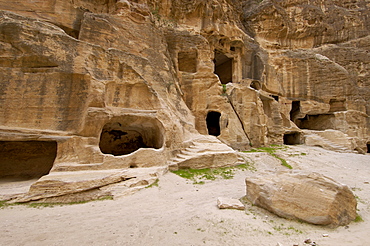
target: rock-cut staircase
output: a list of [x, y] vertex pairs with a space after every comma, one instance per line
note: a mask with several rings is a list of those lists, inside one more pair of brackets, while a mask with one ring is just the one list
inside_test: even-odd
[[303, 130], [305, 137], [305, 143], [306, 145], [323, 147], [322, 148], [338, 152], [353, 152], [352, 141], [352, 139], [345, 134], [339, 131], [335, 130], [327, 130], [323, 131], [311, 130]]
[[237, 152], [228, 146], [219, 141], [216, 137], [210, 136], [204, 136], [199, 138], [191, 140], [187, 143], [188, 147], [178, 152], [173, 158], [168, 161], [168, 165], [170, 170], [175, 170], [187, 168], [200, 169], [205, 168], [209, 168], [222, 167], [236, 165], [240, 161], [242, 161], [238, 156]]

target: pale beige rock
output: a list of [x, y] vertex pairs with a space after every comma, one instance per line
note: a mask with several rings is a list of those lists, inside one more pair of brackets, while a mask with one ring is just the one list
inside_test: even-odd
[[168, 170], [165, 168], [136, 168], [127, 170], [117, 169], [86, 171], [62, 172], [54, 172], [44, 176], [31, 185], [29, 191], [19, 195], [13, 196], [11, 202], [27, 202], [31, 201], [44, 202], [71, 202], [97, 199], [106, 196], [118, 197], [126, 194], [126, 195], [143, 188], [153, 183]]
[[351, 152], [354, 148], [354, 144], [351, 138], [347, 135], [340, 131], [336, 130], [315, 131], [311, 130], [304, 130], [305, 138], [305, 144], [311, 146], [318, 146], [331, 150], [345, 152]]
[[190, 168], [194, 169], [213, 168], [229, 166], [237, 165], [236, 164], [238, 161], [238, 156], [236, 151], [229, 147], [221, 143], [217, 138], [210, 136], [204, 136], [204, 137], [195, 139], [188, 143], [189, 146], [183, 150], [168, 162], [169, 168], [172, 170], [185, 169]]
[[267, 173], [263, 175], [247, 177], [246, 181], [247, 189], [247, 197], [252, 203], [268, 210], [282, 217], [290, 219], [297, 219], [314, 224], [334, 226], [346, 225], [356, 218], [357, 213], [356, 210], [357, 202], [355, 197], [348, 187], [318, 173], [311, 173], [304, 171], [293, 171], [289, 172]]
[[244, 204], [241, 203], [240, 200], [236, 199], [222, 197], [218, 197], [217, 200], [217, 204], [218, 208], [223, 209], [231, 209], [244, 210], [245, 208]]
[[[369, 5], [363, 0], [349, 2], [316, 0], [258, 1], [168, 1], [146, 0], [141, 1], [89, 0], [59, 1], [46, 0], [0, 1], [0, 141], [19, 141], [50, 142], [58, 147], [44, 155], [49, 157], [47, 170], [32, 174], [39, 178], [49, 172], [120, 169], [139, 167], [168, 166], [175, 168], [198, 168], [234, 165], [238, 159], [235, 150], [247, 150], [251, 147], [266, 146], [272, 144], [303, 144], [302, 129], [315, 130], [336, 130], [348, 135], [350, 141], [343, 138], [337, 144], [360, 153], [366, 153], [370, 144], [369, 37], [368, 21]], [[4, 156], [13, 156], [13, 160], [0, 164], [7, 170], [20, 160], [30, 158], [21, 154], [29, 153], [30, 149], [11, 155], [4, 148]], [[218, 138], [217, 143], [210, 138], [193, 150], [187, 149], [204, 135], [212, 135]], [[18, 166], [13, 174], [22, 175], [23, 168]]]

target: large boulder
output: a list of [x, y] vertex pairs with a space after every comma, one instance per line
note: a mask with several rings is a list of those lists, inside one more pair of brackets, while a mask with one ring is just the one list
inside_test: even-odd
[[253, 204], [264, 208], [273, 213], [284, 218], [301, 220], [313, 224], [334, 226], [346, 225], [355, 219], [357, 203], [355, 197], [348, 186], [339, 183], [330, 178], [314, 172], [296, 171], [272, 173], [246, 178], [247, 197]]

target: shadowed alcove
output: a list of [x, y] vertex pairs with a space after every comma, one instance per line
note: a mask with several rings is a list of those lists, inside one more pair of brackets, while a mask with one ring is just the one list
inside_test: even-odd
[[104, 125], [100, 137], [99, 147], [103, 154], [111, 154], [117, 156], [129, 154], [141, 148], [153, 148], [158, 149], [162, 147], [163, 143], [163, 131], [160, 122], [154, 118], [132, 115], [119, 117]]
[[207, 115], [206, 120], [208, 132], [209, 135], [218, 136], [220, 135], [220, 121], [221, 113], [213, 111], [209, 111]]
[[192, 50], [194, 51], [180, 52], [178, 54], [178, 67], [179, 71], [193, 73], [197, 72], [197, 63], [198, 55], [196, 50]]
[[299, 115], [300, 111], [300, 101], [293, 101], [292, 103], [292, 107], [290, 113], [290, 120], [297, 124], [297, 116]]
[[224, 54], [217, 50], [215, 50], [214, 61], [215, 66], [214, 73], [217, 74], [222, 84], [226, 84], [230, 82], [232, 82], [233, 68], [232, 70], [233, 64], [233, 59], [228, 57]]
[[17, 178], [26, 179], [39, 178], [49, 173], [49, 172], [53, 166], [57, 153], [57, 141], [0, 141], [0, 178]]
[[368, 142], [367, 145], [367, 153], [370, 153], [370, 142]]
[[335, 116], [332, 114], [322, 114], [318, 115], [307, 115], [303, 118], [297, 120], [297, 126], [302, 129], [317, 130], [335, 129]]
[[301, 133], [297, 132], [294, 132], [290, 133], [284, 134], [283, 138], [285, 146], [286, 145], [295, 145], [303, 143], [301, 141]]

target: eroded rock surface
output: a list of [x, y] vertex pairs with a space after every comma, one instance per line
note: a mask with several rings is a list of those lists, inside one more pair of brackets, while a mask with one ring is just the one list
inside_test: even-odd
[[[234, 165], [238, 161], [236, 151], [273, 144], [303, 144], [306, 136], [319, 135], [325, 143], [325, 130], [340, 131], [345, 137], [342, 143], [335, 143], [348, 151], [369, 152], [370, 136], [369, 27], [369, 4], [364, 0], [357, 0], [349, 2], [316, 0], [307, 2], [302, 0], [265, 1], [249, 0], [166, 1], [148, 0], [137, 1], [89, 0], [59, 1], [46, 0], [0, 1], [0, 140], [4, 146], [13, 141], [40, 141], [57, 143], [55, 159], [48, 169], [31, 174], [36, 178], [49, 172], [121, 169], [161, 166], [200, 168]], [[20, 170], [28, 163], [14, 160], [13, 171], [0, 176], [27, 175]], [[208, 140], [191, 149], [192, 144], [209, 135]], [[324, 147], [332, 144], [319, 144]]]
[[346, 225], [355, 219], [357, 214], [356, 210], [357, 202], [355, 197], [348, 187], [320, 174], [301, 171], [294, 171], [290, 172], [283, 172], [271, 174], [265, 174], [246, 178], [247, 193], [246, 197], [255, 205], [262, 207], [279, 216], [290, 219], [297, 219], [313, 224], [335, 226]]

